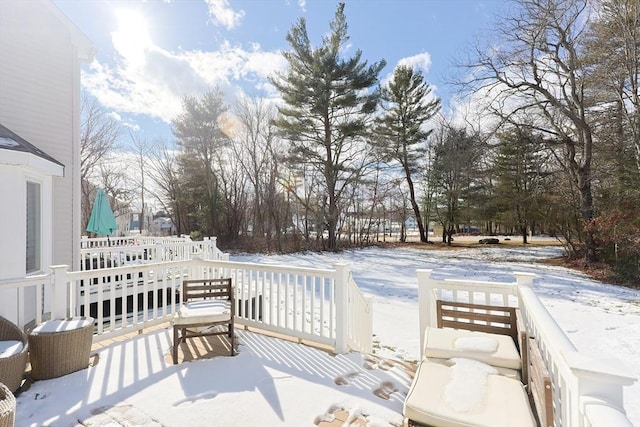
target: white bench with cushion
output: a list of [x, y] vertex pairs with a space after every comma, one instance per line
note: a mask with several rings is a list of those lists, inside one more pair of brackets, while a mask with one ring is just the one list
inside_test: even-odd
[[[530, 408], [527, 394], [522, 383], [518, 380], [497, 374], [484, 372], [486, 383], [478, 385], [483, 380], [471, 381], [468, 375], [460, 381], [459, 377], [465, 373], [456, 370], [458, 365], [447, 366], [424, 359], [419, 365], [414, 380], [404, 404], [404, 416], [415, 424], [442, 427], [467, 427], [471, 426], [492, 427], [536, 427], [537, 423]], [[481, 363], [467, 359], [462, 360]]]
[[[428, 327], [424, 332], [423, 359], [419, 364], [411, 387], [405, 400], [403, 412], [409, 426], [420, 425], [439, 427], [537, 427], [537, 422], [532, 410], [529, 397], [521, 378], [530, 383], [542, 384], [547, 394], [540, 400], [541, 404], [536, 409], [538, 418], [552, 420], [553, 414], [548, 374], [541, 357], [529, 358], [529, 352], [539, 353], [534, 339], [527, 339], [525, 333], [518, 334], [515, 309], [510, 307], [493, 307], [466, 303], [446, 302], [438, 300], [437, 304], [438, 328]], [[517, 336], [521, 339], [522, 356], [514, 342]], [[528, 372], [533, 372], [537, 378], [528, 378]]]

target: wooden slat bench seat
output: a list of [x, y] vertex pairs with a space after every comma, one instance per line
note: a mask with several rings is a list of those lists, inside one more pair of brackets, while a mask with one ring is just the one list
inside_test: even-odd
[[[424, 340], [423, 359], [419, 364], [415, 377], [404, 404], [404, 414], [409, 426], [458, 427], [480, 426], [485, 427], [537, 427], [539, 418], [542, 426], [553, 427], [553, 411], [549, 376], [534, 339], [526, 337], [526, 332], [519, 329], [516, 308], [452, 302], [437, 301], [438, 328], [426, 328]], [[533, 390], [533, 398], [528, 397]]]

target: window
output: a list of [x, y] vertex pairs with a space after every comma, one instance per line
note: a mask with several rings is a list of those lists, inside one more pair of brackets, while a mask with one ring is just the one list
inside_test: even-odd
[[41, 270], [41, 213], [40, 190], [40, 184], [32, 182], [27, 182], [26, 203], [26, 272], [29, 273]]

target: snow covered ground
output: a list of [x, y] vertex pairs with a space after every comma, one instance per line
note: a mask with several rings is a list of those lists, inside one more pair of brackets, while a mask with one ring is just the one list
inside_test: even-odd
[[[155, 426], [274, 426], [317, 425], [343, 408], [351, 418], [365, 413], [371, 426], [397, 425], [401, 420], [402, 400], [410, 382], [403, 370], [378, 358], [356, 354], [333, 356], [305, 346], [239, 331], [240, 353], [234, 358], [222, 357], [173, 365], [166, 361], [171, 339], [169, 329], [161, 329], [99, 350], [99, 364], [88, 369], [56, 379], [38, 382], [18, 397], [16, 426], [119, 426], [124, 425]], [[612, 360], [636, 378], [640, 376], [640, 291], [596, 283], [578, 272], [534, 262], [561, 254], [560, 247], [500, 247], [448, 251], [438, 250], [368, 248], [337, 253], [311, 253], [288, 255], [233, 255], [231, 260], [326, 268], [338, 262], [348, 262], [357, 283], [364, 293], [374, 298], [374, 336], [376, 356], [412, 361], [418, 359], [419, 343], [416, 269], [433, 269], [435, 278], [449, 277], [496, 281], [514, 281], [514, 271], [532, 272], [538, 275], [534, 289], [577, 348], [596, 357]], [[624, 389], [625, 408], [634, 425], [640, 426], [640, 383]]]

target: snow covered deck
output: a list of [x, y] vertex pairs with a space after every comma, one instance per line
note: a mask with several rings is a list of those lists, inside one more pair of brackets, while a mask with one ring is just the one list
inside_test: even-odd
[[53, 425], [58, 426], [206, 426], [307, 425], [332, 426], [359, 419], [360, 425], [402, 425], [402, 405], [411, 381], [411, 365], [356, 353], [334, 355], [320, 349], [277, 338], [238, 329], [239, 354], [229, 358], [226, 338], [212, 337], [193, 340], [180, 357], [195, 360], [173, 365], [170, 358], [171, 331], [166, 323], [144, 333], [123, 336], [96, 344], [92, 352], [92, 365], [87, 369], [55, 379], [35, 382], [29, 389], [18, 396], [16, 427]]

